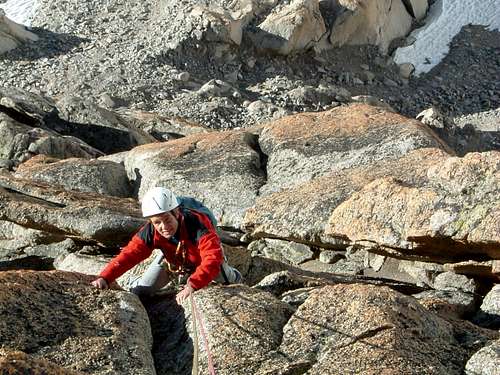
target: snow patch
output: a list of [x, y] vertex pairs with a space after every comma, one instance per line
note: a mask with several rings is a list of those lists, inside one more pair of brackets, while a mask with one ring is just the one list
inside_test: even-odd
[[35, 11], [38, 6], [38, 0], [7, 0], [7, 2], [3, 4], [0, 4], [0, 8], [3, 8], [5, 12], [7, 17], [11, 20], [19, 24], [27, 26], [31, 26], [31, 20], [35, 13]]
[[397, 64], [410, 63], [415, 66], [415, 76], [428, 72], [442, 60], [449, 53], [449, 45], [455, 35], [459, 33], [463, 26], [471, 24], [487, 26], [489, 30], [496, 30], [500, 29], [500, 0], [438, 0], [431, 7], [426, 18], [426, 25], [423, 27], [412, 32], [409, 36], [417, 40], [411, 45], [406, 47], [398, 48], [394, 55], [394, 60]]

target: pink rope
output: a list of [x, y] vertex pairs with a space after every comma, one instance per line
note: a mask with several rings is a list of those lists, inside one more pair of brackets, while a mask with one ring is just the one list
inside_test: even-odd
[[191, 294], [192, 312], [193, 310], [194, 318], [198, 321], [200, 328], [200, 332], [202, 336], [206, 352], [207, 352], [208, 366], [208, 368], [210, 375], [216, 375], [216, 374], [211, 353], [210, 349], [209, 349], [207, 337], [205, 331], [205, 327], [199, 311], [194, 300], [193, 294]]

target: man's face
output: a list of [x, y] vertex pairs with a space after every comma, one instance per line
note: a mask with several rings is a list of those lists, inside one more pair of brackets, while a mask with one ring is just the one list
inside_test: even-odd
[[154, 216], [150, 218], [150, 220], [156, 230], [164, 237], [169, 239], [176, 234], [179, 224], [177, 213], [177, 209], [169, 212]]

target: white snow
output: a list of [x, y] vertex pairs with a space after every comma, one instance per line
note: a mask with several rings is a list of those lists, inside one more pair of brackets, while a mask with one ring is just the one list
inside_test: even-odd
[[449, 51], [449, 45], [455, 35], [457, 35], [463, 26], [470, 24], [487, 26], [489, 30], [496, 30], [500, 29], [500, 0], [438, 0], [431, 7], [425, 20], [425, 26], [414, 31], [410, 36], [416, 40], [412, 45], [397, 49], [394, 55], [395, 62], [399, 64], [406, 63], [412, 63], [415, 67], [415, 75], [419, 75], [424, 72], [428, 72], [435, 66], [446, 56]]
[[11, 20], [17, 23], [27, 26], [31, 26], [31, 19], [37, 7], [37, 0], [7, 0], [7, 2], [3, 4], [0, 4], [0, 8], [3, 8], [5, 12], [7, 17]]

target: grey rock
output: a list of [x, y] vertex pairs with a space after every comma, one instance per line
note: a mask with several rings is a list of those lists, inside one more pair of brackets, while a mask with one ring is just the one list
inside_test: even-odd
[[14, 162], [10, 159], [0, 158], [0, 168], [10, 170], [14, 166]]
[[498, 374], [498, 370], [500, 367], [500, 340], [496, 340], [478, 351], [469, 359], [466, 365], [465, 370], [465, 375], [494, 375]]
[[415, 69], [415, 67], [410, 63], [399, 64], [399, 74], [400, 74], [402, 78], [409, 79]]
[[[376, 162], [378, 160], [395, 158], [416, 148], [422, 147], [437, 146], [440, 141], [432, 137], [422, 128], [417, 129], [411, 120], [406, 121], [398, 116], [380, 109], [360, 104], [354, 104], [348, 107], [341, 107], [319, 114], [301, 114], [265, 125], [259, 140], [262, 150], [269, 157], [267, 165], [268, 175], [268, 180], [265, 186], [261, 191], [265, 194], [303, 183], [335, 171]], [[356, 141], [352, 143], [343, 118], [344, 113], [359, 114], [364, 113], [369, 116], [375, 116], [380, 110], [387, 118], [387, 123], [393, 115], [395, 121], [392, 133], [383, 135], [387, 130], [376, 132], [376, 127], [382, 129], [384, 122], [360, 120], [366, 130], [358, 133], [358, 129], [353, 127], [357, 120], [351, 119], [352, 129], [357, 135]], [[299, 122], [303, 125], [298, 129], [292, 130]], [[401, 135], [407, 132], [412, 135], [408, 137]], [[343, 132], [336, 132], [339, 128], [343, 128]]]
[[32, 158], [30, 163], [21, 164], [16, 171], [15, 176], [18, 177], [60, 186], [67, 190], [72, 190], [84, 192], [93, 192], [105, 195], [120, 197], [130, 197], [132, 192], [124, 166], [118, 163], [103, 160], [69, 159], [47, 163], [35, 163]]
[[456, 274], [452, 272], [443, 272], [436, 276], [433, 283], [434, 288], [438, 290], [460, 290], [466, 292], [468, 292], [472, 294], [476, 292], [478, 287], [475, 281], [467, 276], [463, 275]]
[[[255, 236], [278, 237], [301, 242], [310, 242], [326, 248], [346, 248], [345, 236], [339, 235], [329, 239], [325, 234], [326, 222], [334, 209], [347, 199], [351, 194], [377, 175], [394, 175], [410, 184], [411, 179], [417, 184], [427, 179], [427, 168], [448, 154], [435, 148], [432, 152], [428, 147], [444, 147], [439, 139], [434, 136], [421, 124], [382, 109], [361, 104], [353, 104], [318, 114], [309, 113], [292, 116], [263, 126], [259, 140], [261, 149], [267, 156], [267, 182], [260, 190], [261, 194], [254, 206], [246, 212], [245, 225]], [[347, 117], [352, 127], [346, 127], [345, 115]], [[415, 172], [416, 164], [421, 171]], [[417, 152], [412, 150], [426, 148]]]
[[104, 268], [110, 259], [105, 258], [92, 255], [86, 254], [82, 252], [76, 252], [67, 255], [58, 257], [55, 261], [54, 264], [55, 269], [62, 271], [72, 272], [76, 272], [88, 275], [94, 276], [98, 275]]
[[101, 160], [112, 160], [116, 162], [123, 162], [130, 180], [135, 182], [139, 198], [152, 186], [165, 186], [173, 190], [177, 195], [194, 197], [201, 201], [214, 212], [220, 226], [240, 228], [243, 216], [247, 208], [253, 206], [258, 191], [264, 180], [264, 174], [261, 168], [261, 157], [256, 146], [256, 137], [248, 132], [240, 131], [230, 131], [218, 133], [195, 134], [176, 140], [137, 147], [125, 153], [104, 158]]
[[331, 264], [332, 264], [338, 261], [343, 258], [345, 257], [342, 253], [330, 250], [323, 250], [325, 251], [321, 251], [319, 257], [319, 261], [324, 263]]
[[250, 34], [253, 43], [257, 49], [287, 55], [315, 47], [326, 33], [326, 27], [319, 8], [319, 1], [315, 0], [296, 0], [286, 4], [280, 4], [272, 10], [262, 23], [259, 24], [256, 32]]
[[380, 0], [379, 2], [341, 1], [340, 4], [351, 10], [340, 13], [335, 19], [329, 38], [332, 45], [337, 46], [348, 45], [371, 44], [376, 45], [382, 53], [387, 53], [389, 46], [394, 39], [405, 36], [410, 30], [412, 22], [412, 17], [407, 11], [402, 1], [393, 2], [388, 0]]
[[351, 98], [352, 101], [357, 103], [361, 103], [368, 104], [368, 105], [381, 107], [389, 111], [394, 112], [395, 112], [393, 108], [387, 103], [380, 99], [373, 96], [367, 95], [356, 95]]
[[71, 157], [78, 157], [89, 158], [102, 156], [102, 153], [76, 138], [68, 136], [62, 136], [52, 131], [39, 128], [35, 128], [18, 122], [3, 113], [0, 113], [0, 133], [2, 141], [0, 141], [0, 156], [7, 159], [11, 159], [15, 163], [23, 162], [36, 154], [42, 154], [54, 157], [64, 158]]
[[327, 86], [321, 85], [317, 87], [307, 86], [299, 87], [291, 90], [287, 93], [287, 97], [296, 105], [308, 105], [313, 104], [325, 106], [330, 104], [339, 98], [343, 99], [344, 102], [351, 98], [350, 92], [342, 88], [334, 86]]
[[383, 82], [386, 85], [392, 87], [398, 87], [398, 83], [393, 80], [389, 79], [390, 78], [385, 78]]
[[[111, 369], [143, 375], [155, 374], [154, 363], [151, 355], [152, 341], [151, 330], [146, 312], [136, 295], [115, 290], [100, 292], [90, 285], [92, 278], [80, 274], [58, 271], [45, 272], [41, 271], [33, 272], [27, 271], [13, 272], [0, 272], [1, 285], [9, 287], [3, 288], [0, 297], [2, 309], [16, 313], [4, 314], [3, 324], [0, 328], [3, 348], [13, 351], [23, 351], [34, 357], [42, 358], [57, 365], [96, 374], [108, 374]], [[61, 338], [64, 338], [64, 346], [61, 346]]]
[[219, 96], [234, 97], [235, 93], [237, 93], [236, 89], [226, 82], [216, 79], [212, 79], [206, 83], [198, 90], [198, 94], [204, 96]]
[[293, 306], [297, 307], [304, 303], [310, 295], [312, 291], [313, 291], [317, 288], [310, 287], [308, 288], [300, 288], [286, 292], [281, 295], [281, 300]]
[[361, 274], [364, 268], [363, 263], [347, 259], [341, 259], [333, 264], [326, 264], [322, 262], [315, 260], [308, 261], [301, 264], [300, 267], [301, 269], [314, 272], [323, 272], [340, 275], [357, 275]]
[[37, 35], [25, 29], [25, 27], [13, 21], [6, 16], [4, 10], [0, 7], [0, 54], [7, 52], [17, 47], [19, 44], [29, 42], [36, 42], [39, 38]]
[[383, 267], [386, 260], [386, 257], [381, 255], [376, 254], [372, 254], [367, 252], [365, 256], [365, 261], [364, 263], [366, 267], [370, 267], [372, 269], [376, 272], [379, 272], [382, 268]]
[[473, 294], [464, 292], [459, 290], [430, 290], [413, 295], [421, 304], [429, 310], [437, 313], [446, 318], [451, 317], [462, 319], [470, 316], [476, 310], [476, 300]]
[[[498, 191], [500, 176], [500, 153], [496, 152], [470, 153], [462, 158], [450, 157], [429, 167], [427, 171], [428, 183], [421, 187], [405, 185], [393, 178], [376, 180], [365, 186], [363, 190], [354, 194], [340, 206], [336, 208], [330, 219], [331, 225], [325, 233], [344, 233], [349, 239], [376, 242], [392, 248], [420, 249], [423, 254], [425, 246], [429, 248], [428, 254], [442, 254], [449, 258], [443, 262], [450, 262], [454, 255], [469, 253], [483, 254], [490, 258], [495, 258], [497, 243], [500, 236], [497, 213], [500, 206]], [[407, 207], [404, 215], [409, 221], [404, 225], [401, 220], [401, 207]], [[400, 229], [388, 233], [386, 228], [395, 228], [394, 224]], [[398, 216], [397, 223], [388, 223]], [[447, 243], [436, 239], [448, 238]], [[469, 246], [462, 246], [466, 238]], [[367, 234], [363, 228], [371, 228]], [[375, 219], [383, 217], [389, 221]], [[436, 250], [441, 245], [442, 251]]]
[[105, 153], [113, 153], [127, 150], [138, 145], [154, 142], [154, 138], [114, 112], [98, 106], [92, 102], [75, 96], [64, 96], [57, 101], [56, 106], [59, 112], [59, 116], [63, 121], [59, 125], [62, 129], [58, 131], [75, 136]]
[[[210, 327], [206, 332], [208, 349], [212, 355], [212, 359], [217, 365], [217, 374], [233, 374], [242, 372], [257, 373], [260, 363], [259, 359], [269, 358], [269, 352], [279, 345], [283, 327], [294, 310], [287, 304], [262, 291], [238, 285], [238, 286], [204, 288], [194, 294], [194, 301], [198, 314], [203, 318], [205, 327]], [[160, 348], [169, 347], [173, 350], [158, 350], [155, 356], [156, 361], [161, 364], [161, 373], [174, 373], [179, 366], [186, 361], [185, 355], [190, 352], [189, 347], [191, 343], [186, 340], [186, 336], [182, 337], [183, 330], [193, 341], [193, 320], [197, 319], [198, 328], [200, 324], [199, 318], [195, 318], [190, 303], [186, 301], [182, 308], [164, 302], [161, 314], [169, 318], [158, 319], [154, 324], [160, 328], [155, 342], [161, 343]], [[205, 350], [201, 350], [199, 360], [199, 373], [208, 373], [208, 359]], [[186, 327], [176, 335], [162, 335], [160, 329], [180, 325]], [[185, 315], [185, 323], [183, 323], [181, 315]], [[159, 311], [159, 304], [154, 310]], [[221, 314], [221, 310], [227, 313]]]
[[73, 240], [56, 234], [25, 228], [12, 222], [4, 221], [0, 221], [0, 228], [2, 232], [0, 239], [0, 270], [24, 269], [45, 270], [52, 269], [56, 259], [62, 256], [65, 256], [79, 249]]
[[[458, 374], [462, 372], [468, 353], [457, 344], [452, 325], [443, 319], [419, 306], [416, 300], [385, 288], [381, 288], [367, 285], [355, 284], [326, 286], [313, 291], [308, 299], [298, 307], [283, 329], [283, 337], [277, 352], [284, 354], [287, 362], [308, 361], [310, 365], [308, 372], [316, 374], [325, 373], [354, 373], [387, 371], [389, 369], [395, 373], [421, 373], [432, 367], [434, 373]], [[262, 364], [263, 369], [279, 368], [276, 362], [271, 360]], [[386, 349], [389, 344], [392, 350]]]
[[425, 285], [432, 286], [437, 275], [445, 270], [441, 264], [427, 262], [411, 261], [404, 261], [404, 260], [400, 262], [399, 267], [400, 270], [405, 272], [413, 278], [414, 282], [418, 285]]
[[500, 284], [495, 284], [491, 290], [487, 294], [483, 300], [480, 309], [476, 315], [472, 321], [481, 326], [489, 328], [500, 329]]
[[7, 220], [27, 228], [31, 228], [53, 233], [60, 236], [72, 236], [89, 241], [95, 241], [106, 244], [124, 243], [144, 222], [136, 201], [131, 199], [111, 197], [92, 193], [83, 193], [58, 189], [45, 185], [27, 180], [15, 179], [8, 175], [0, 174], [0, 220]]
[[252, 256], [256, 256], [258, 255], [273, 259], [282, 262], [294, 265], [297, 265], [313, 257], [313, 253], [308, 245], [274, 239], [262, 239], [251, 243], [248, 245], [248, 249], [252, 252]]

